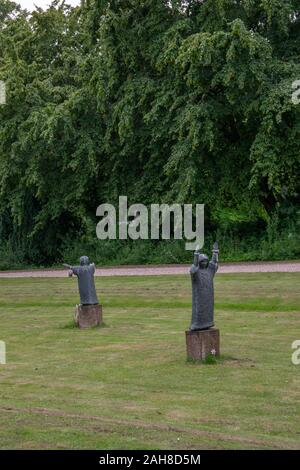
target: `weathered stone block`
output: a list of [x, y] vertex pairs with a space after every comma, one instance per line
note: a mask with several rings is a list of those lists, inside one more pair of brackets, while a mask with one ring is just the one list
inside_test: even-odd
[[220, 338], [219, 329], [211, 328], [207, 330], [193, 331], [187, 330], [186, 333], [187, 359], [192, 360], [204, 360], [209, 354], [213, 354], [217, 357], [220, 356]]
[[88, 328], [93, 327], [99, 325], [103, 322], [102, 313], [102, 307], [100, 304], [92, 305], [80, 305], [82, 304], [76, 306], [75, 313], [75, 318], [74, 316], [75, 324], [80, 328]]

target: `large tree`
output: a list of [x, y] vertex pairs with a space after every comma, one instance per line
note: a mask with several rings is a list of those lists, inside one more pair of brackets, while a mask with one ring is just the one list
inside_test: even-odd
[[287, 201], [298, 205], [300, 162], [300, 107], [292, 103], [292, 83], [300, 77], [300, 0], [208, 0], [198, 1], [130, 0], [91, 0], [74, 9], [56, 2], [45, 12], [39, 10], [30, 15], [5, 0], [0, 0], [0, 78], [7, 83], [7, 104], [0, 109], [0, 205], [1, 217], [0, 238], [22, 246], [29, 261], [51, 262], [57, 259], [62, 241], [72, 233], [82, 237], [94, 230], [96, 206], [105, 201], [116, 202], [119, 194], [127, 194], [130, 201], [147, 203], [163, 201], [205, 203], [209, 224], [267, 223], [275, 209]]

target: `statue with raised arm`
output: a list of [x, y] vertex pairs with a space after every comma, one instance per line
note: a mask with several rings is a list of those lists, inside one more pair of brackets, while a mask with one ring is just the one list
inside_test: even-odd
[[190, 328], [190, 331], [206, 330], [214, 326], [214, 289], [213, 280], [218, 267], [218, 255], [219, 251], [217, 241], [213, 247], [211, 260], [209, 261], [208, 256], [199, 252], [198, 246], [195, 250], [193, 263], [190, 269], [192, 284], [192, 320]]
[[73, 274], [77, 276], [80, 296], [80, 301], [81, 305], [95, 305], [99, 303], [96, 292], [94, 278], [95, 268], [95, 264], [93, 263], [90, 264], [88, 256], [82, 256], [80, 259], [80, 266], [72, 266], [64, 264], [69, 270], [69, 275], [71, 278]]
[[102, 308], [98, 300], [96, 292], [94, 279], [95, 269], [95, 264], [89, 262], [89, 258], [83, 255], [80, 259], [80, 266], [73, 266], [66, 264], [63, 266], [69, 269], [69, 277], [77, 276], [80, 298], [80, 305], [76, 305], [75, 316], [75, 323], [82, 328], [86, 328], [98, 325], [102, 322]]

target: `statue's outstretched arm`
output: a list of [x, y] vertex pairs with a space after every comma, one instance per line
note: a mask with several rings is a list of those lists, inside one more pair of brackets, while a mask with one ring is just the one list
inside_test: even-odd
[[219, 253], [218, 244], [216, 241], [213, 246], [212, 255], [212, 257], [210, 263], [209, 263], [211, 267], [213, 267], [216, 272], [218, 268], [218, 257]]
[[63, 266], [68, 269], [68, 276], [71, 277], [72, 277], [73, 274], [77, 274], [74, 272], [74, 268], [70, 265], [65, 263], [63, 263]]
[[191, 275], [195, 274], [199, 269], [199, 253], [197, 250], [194, 254], [194, 260], [192, 265], [189, 271]]
[[72, 277], [73, 274], [77, 276], [78, 274], [79, 266], [70, 266], [69, 269], [69, 277]]

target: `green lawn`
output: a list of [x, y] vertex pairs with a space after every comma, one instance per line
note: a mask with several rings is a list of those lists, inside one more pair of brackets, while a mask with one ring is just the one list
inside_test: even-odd
[[274, 274], [217, 275], [215, 284], [216, 296], [216, 325], [220, 328], [222, 358], [217, 364], [207, 365], [186, 363], [185, 333], [189, 324], [191, 307], [189, 276], [97, 278], [97, 287], [103, 306], [105, 327], [86, 330], [72, 328], [71, 318], [78, 298], [76, 279], [0, 279], [0, 339], [7, 343], [7, 365], [0, 365], [0, 448], [38, 448], [147, 449], [254, 449], [283, 448], [300, 449], [300, 367], [291, 363], [291, 343], [300, 337], [300, 274]]

